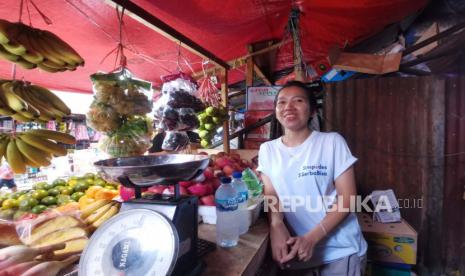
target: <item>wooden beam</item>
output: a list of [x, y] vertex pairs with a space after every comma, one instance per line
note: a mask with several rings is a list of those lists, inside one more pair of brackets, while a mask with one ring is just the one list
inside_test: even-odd
[[253, 68], [255, 72], [257, 75], [258, 76], [263, 80], [265, 84], [270, 85], [270, 86], [273, 85], [265, 75], [260, 68], [260, 67], [255, 64], [254, 63], [254, 68]]
[[428, 72], [423, 70], [412, 68], [401, 68], [400, 72], [407, 74], [419, 76], [424, 76], [431, 75], [431, 72]]
[[[234, 133], [229, 136], [229, 140], [230, 138], [231, 140], [240, 136], [246, 134], [251, 131], [264, 125], [271, 122], [274, 115], [275, 114], [271, 114], [267, 116], [253, 124]], [[210, 148], [214, 148], [219, 146], [221, 145], [221, 141], [210, 146]]]
[[[228, 70], [224, 68], [220, 70], [222, 75], [223, 75], [221, 87], [221, 96], [223, 105], [227, 110], [229, 105], [228, 90]], [[229, 133], [229, 119], [223, 123], [223, 148], [224, 152], [228, 153], [230, 152]]]
[[[246, 87], [253, 86], [254, 76], [254, 68], [255, 64], [254, 63], [253, 56], [249, 56], [246, 60], [246, 75], [245, 77]], [[248, 45], [247, 48], [248, 53], [252, 53], [253, 51], [253, 47], [252, 45]]]
[[[285, 40], [265, 48], [257, 51], [229, 61], [226, 63], [230, 66], [229, 70], [233, 69], [246, 65], [247, 59], [247, 58], [263, 54], [278, 48], [289, 41], [290, 40]], [[203, 71], [198, 71], [193, 74], [192, 76], [195, 80], [196, 79], [203, 77]], [[205, 73], [209, 74], [219, 69], [218, 66], [214, 66], [205, 70]]]
[[434, 42], [460, 30], [464, 28], [465, 28], [465, 21], [463, 22], [458, 24], [444, 31], [440, 32], [440, 33], [429, 38], [410, 47], [406, 49], [403, 53], [404, 56], [414, 52], [419, 49]]
[[128, 0], [105, 0], [106, 3], [114, 7], [118, 5], [126, 9], [125, 13], [132, 18], [157, 32], [172, 41], [187, 49], [193, 53], [205, 59], [211, 60], [211, 61], [224, 68], [229, 69], [230, 65], [209, 51], [205, 49], [181, 33], [165, 23], [139, 6]]

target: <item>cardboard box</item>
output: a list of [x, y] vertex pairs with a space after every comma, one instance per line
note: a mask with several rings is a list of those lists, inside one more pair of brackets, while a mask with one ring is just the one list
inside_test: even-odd
[[373, 221], [370, 215], [366, 214], [358, 214], [358, 219], [362, 229], [363, 234], [368, 244], [368, 260], [386, 263], [393, 263], [415, 265], [417, 260], [417, 233], [404, 219], [399, 223], [381, 223]]

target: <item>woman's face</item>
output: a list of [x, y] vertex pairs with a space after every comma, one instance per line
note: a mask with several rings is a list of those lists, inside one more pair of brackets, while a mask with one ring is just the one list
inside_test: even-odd
[[275, 110], [277, 119], [285, 129], [296, 131], [306, 128], [308, 128], [308, 122], [311, 116], [310, 105], [307, 97], [304, 90], [298, 87], [291, 87], [293, 86], [282, 89], [279, 94], [276, 102], [276, 106]]

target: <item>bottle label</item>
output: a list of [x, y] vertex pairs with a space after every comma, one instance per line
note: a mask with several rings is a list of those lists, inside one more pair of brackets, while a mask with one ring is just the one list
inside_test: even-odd
[[248, 199], [248, 192], [239, 192], [238, 195], [239, 195], [238, 197], [238, 201], [239, 203], [246, 202]]
[[222, 211], [234, 211], [238, 209], [238, 204], [237, 199], [233, 198], [235, 199], [228, 199], [220, 200], [216, 199], [215, 202], [217, 210]]

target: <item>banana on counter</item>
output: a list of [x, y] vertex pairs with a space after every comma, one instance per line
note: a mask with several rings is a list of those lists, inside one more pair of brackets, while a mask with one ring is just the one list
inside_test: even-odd
[[0, 19], [0, 58], [13, 62], [26, 69], [30, 69], [39, 68], [40, 70], [52, 73], [61, 72], [68, 70], [73, 71], [79, 66], [84, 66], [84, 59], [68, 44], [51, 32], [34, 28], [19, 22], [15, 23]]

